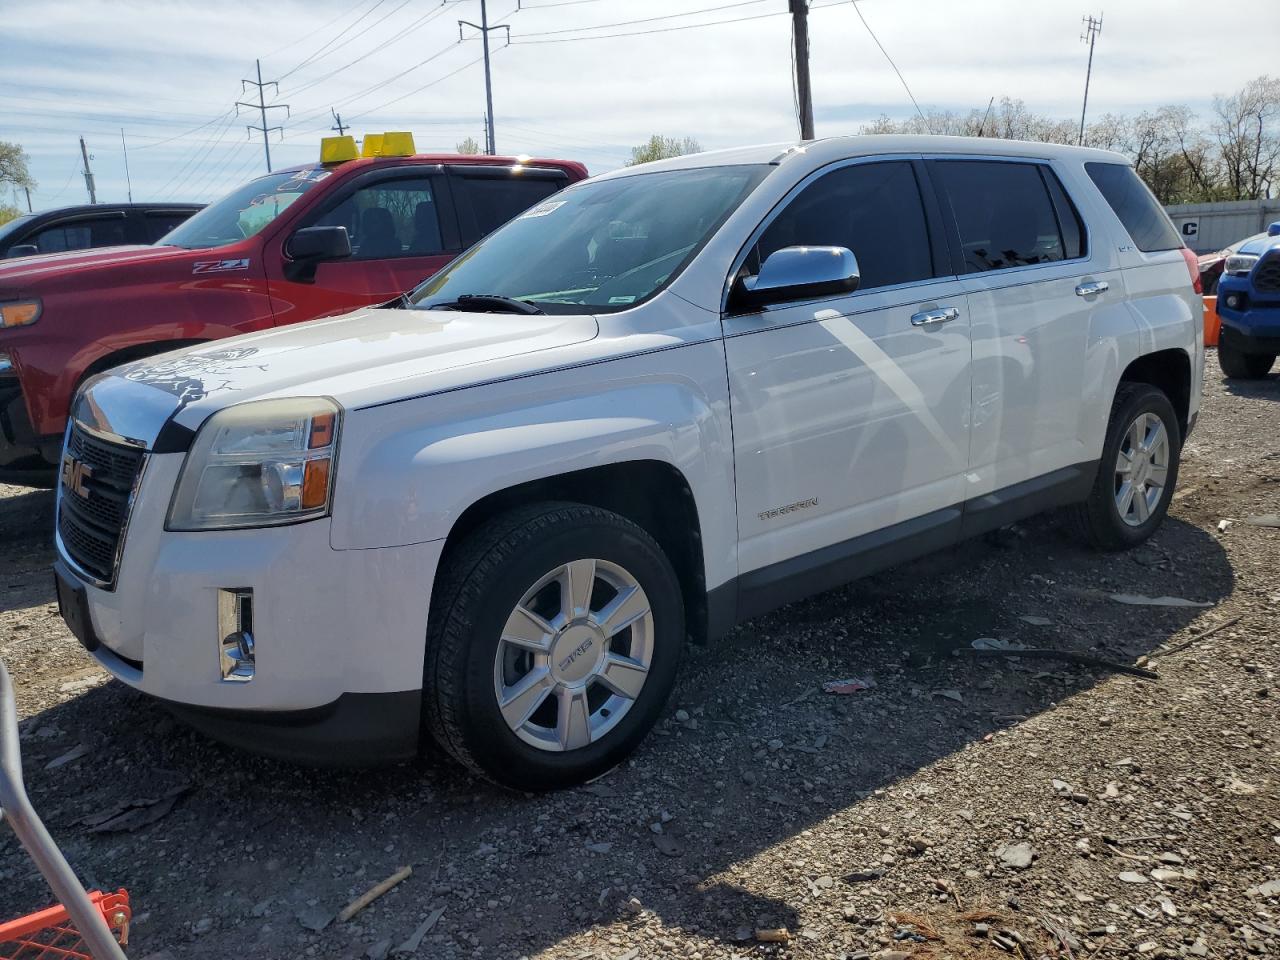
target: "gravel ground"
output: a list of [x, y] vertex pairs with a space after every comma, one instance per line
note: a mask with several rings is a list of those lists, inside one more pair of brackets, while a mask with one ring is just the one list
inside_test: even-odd
[[[1280, 661], [1270, 629], [1280, 604], [1280, 531], [1243, 522], [1276, 509], [1280, 467], [1280, 377], [1250, 386], [1224, 385], [1211, 355], [1201, 423], [1188, 446], [1174, 510], [1155, 541], [1130, 554], [1099, 556], [1075, 544], [1058, 517], [1042, 518], [753, 621], [713, 647], [691, 649], [666, 719], [629, 763], [587, 788], [542, 797], [504, 793], [469, 777], [442, 758], [376, 771], [315, 771], [259, 759], [206, 741], [98, 670], [57, 619], [49, 572], [50, 494], [0, 487], [0, 652], [17, 679], [28, 789], [54, 835], [90, 885], [129, 888], [136, 908], [132, 956], [377, 958], [408, 952], [437, 958], [860, 957], [1280, 956]], [[0, 839], [0, 914], [13, 915], [47, 903], [50, 895], [11, 836]], [[973, 654], [979, 637], [1085, 653], [1158, 670], [1155, 681], [1083, 663]], [[413, 875], [344, 924], [334, 918], [343, 905], [408, 864]], [[1189, 598], [1202, 606], [1132, 606], [1110, 599], [1116, 593]], [[825, 680], [871, 678], [875, 687], [846, 696], [822, 693]]]

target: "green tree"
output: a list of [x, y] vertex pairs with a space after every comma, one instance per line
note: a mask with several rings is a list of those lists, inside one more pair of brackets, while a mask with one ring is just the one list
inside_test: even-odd
[[29, 157], [19, 144], [0, 141], [0, 184], [10, 184], [21, 189], [35, 189], [36, 183], [30, 175], [28, 168]]
[[702, 146], [693, 138], [687, 137], [680, 139], [654, 134], [645, 144], [632, 148], [631, 157], [627, 165], [632, 165], [701, 152]]
[[22, 211], [16, 207], [6, 204], [0, 204], [0, 226], [22, 215]]
[[472, 137], [468, 136], [466, 139], [456, 144], [456, 153], [466, 155], [477, 155], [481, 153], [481, 148], [478, 142]]

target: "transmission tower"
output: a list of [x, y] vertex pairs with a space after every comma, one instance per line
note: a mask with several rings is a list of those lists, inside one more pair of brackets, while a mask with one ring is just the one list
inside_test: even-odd
[[278, 84], [273, 81], [263, 83], [260, 60], [255, 61], [257, 70], [257, 81], [242, 79], [242, 93], [251, 85], [256, 86], [259, 97], [258, 103], [236, 102], [236, 108], [238, 116], [240, 107], [260, 111], [260, 126], [247, 126], [250, 136], [256, 129], [262, 132], [267, 169], [268, 173], [272, 170], [269, 146], [269, 132], [278, 131], [283, 135], [283, 126], [268, 126], [267, 111], [274, 109], [285, 109], [287, 118], [289, 114], [289, 106], [285, 104], [266, 105], [264, 91], [266, 86], [274, 86], [278, 95]]

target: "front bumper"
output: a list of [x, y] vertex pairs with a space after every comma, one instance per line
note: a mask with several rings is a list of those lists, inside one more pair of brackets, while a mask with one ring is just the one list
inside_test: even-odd
[[[1222, 324], [1221, 338], [1232, 348], [1247, 354], [1280, 354], [1280, 294], [1256, 292], [1247, 278], [1224, 276], [1220, 282], [1216, 308]], [[1228, 306], [1228, 298], [1233, 294], [1243, 298], [1243, 308], [1234, 309]]]
[[[101, 589], [63, 570], [85, 594], [91, 655], [119, 680], [166, 703], [197, 727], [218, 738], [278, 757], [317, 763], [349, 756], [371, 762], [410, 756], [417, 744], [428, 605], [442, 542], [369, 550], [334, 550], [329, 543], [329, 519], [267, 529], [185, 533], [164, 531], [164, 521], [183, 455], [151, 455], [135, 500], [114, 589]], [[229, 589], [254, 591], [255, 670], [249, 682], [222, 678], [218, 596]]]

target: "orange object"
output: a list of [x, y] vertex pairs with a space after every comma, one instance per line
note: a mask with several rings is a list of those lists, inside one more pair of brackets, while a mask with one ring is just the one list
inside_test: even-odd
[[[0, 960], [39, 960], [43, 958], [64, 958], [68, 960], [93, 960], [80, 934], [73, 925], [65, 908], [61, 906], [55, 906], [12, 921], [0, 924]], [[122, 945], [127, 945], [131, 911], [127, 892], [122, 889], [112, 895], [96, 891], [89, 893], [88, 897]]]
[[328, 498], [328, 491], [330, 462], [327, 458], [307, 461], [304, 470], [303, 486], [301, 500], [301, 506], [305, 509], [312, 509], [324, 506]]
[[1203, 298], [1204, 308], [1204, 342], [1206, 347], [1212, 346], [1217, 347], [1219, 338], [1221, 322], [1217, 310], [1217, 296], [1207, 296]]

